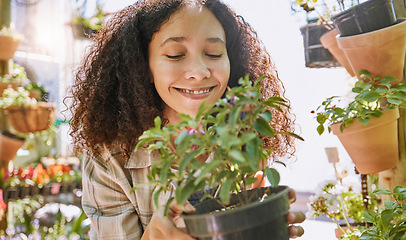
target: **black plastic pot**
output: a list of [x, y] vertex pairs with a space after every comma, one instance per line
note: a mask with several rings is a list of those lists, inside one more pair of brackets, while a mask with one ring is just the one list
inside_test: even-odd
[[320, 37], [328, 31], [323, 25], [319, 25], [316, 23], [310, 23], [300, 28], [301, 33], [303, 38], [304, 51], [305, 57], [305, 66], [309, 68], [327, 68], [340, 66], [339, 62], [335, 59], [333, 55], [325, 48], [323, 46], [320, 41]]
[[[214, 212], [223, 208], [216, 200], [210, 200], [204, 201], [196, 206], [196, 213], [189, 215], [183, 215], [188, 233], [198, 239], [205, 240], [213, 239], [230, 240], [261, 240], [265, 239], [270, 240], [285, 240], [289, 239], [287, 224], [285, 216], [289, 209], [289, 188], [286, 186], [279, 186], [278, 188], [263, 188], [257, 191], [256, 189], [248, 191], [249, 195], [255, 194], [254, 200], [250, 204], [230, 210]], [[262, 201], [258, 201], [267, 189], [273, 193], [269, 196]], [[238, 204], [238, 195], [233, 195], [229, 207]]]
[[396, 23], [396, 16], [392, 0], [369, 0], [344, 11], [336, 15], [331, 18], [335, 27], [338, 29], [339, 35], [343, 37], [356, 35], [373, 31], [390, 26]]

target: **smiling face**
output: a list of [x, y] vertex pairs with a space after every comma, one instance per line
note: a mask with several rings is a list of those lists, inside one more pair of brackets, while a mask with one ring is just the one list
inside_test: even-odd
[[220, 23], [212, 13], [206, 7], [186, 6], [173, 14], [167, 22], [163, 24], [158, 32], [154, 34], [149, 45], [149, 63], [155, 87], [165, 104], [164, 115], [169, 121], [170, 125], [176, 123], [180, 120], [176, 113], [183, 113], [195, 116], [201, 103], [205, 100], [207, 104], [215, 103], [222, 95], [226, 89], [230, 73], [230, 64], [226, 49], [226, 44], [225, 33]]

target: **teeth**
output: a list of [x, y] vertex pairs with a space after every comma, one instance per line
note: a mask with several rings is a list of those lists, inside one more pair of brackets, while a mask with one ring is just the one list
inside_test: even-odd
[[194, 90], [196, 91], [193, 91], [185, 89], [181, 89], [181, 91], [189, 94], [194, 94], [198, 95], [196, 94], [201, 94], [210, 92], [210, 89], [202, 90], [198, 91]]

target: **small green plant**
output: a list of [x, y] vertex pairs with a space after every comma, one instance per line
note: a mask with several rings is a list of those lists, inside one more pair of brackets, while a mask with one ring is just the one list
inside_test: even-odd
[[15, 40], [21, 40], [23, 39], [23, 35], [15, 32], [12, 28], [8, 27], [4, 27], [2, 28], [1, 28], [0, 32], [0, 36], [9, 37], [14, 39]]
[[393, 197], [394, 201], [387, 200], [384, 204], [383, 208], [378, 211], [374, 211], [370, 210], [364, 212], [364, 221], [374, 224], [372, 227], [363, 231], [360, 239], [373, 240], [406, 240], [406, 206], [405, 202], [406, 196], [406, 188], [399, 186], [395, 186], [392, 191], [384, 189], [378, 189], [373, 192], [379, 194], [389, 195]]
[[0, 75], [0, 82], [11, 83], [15, 83], [22, 84], [28, 81], [26, 73], [24, 68], [21, 66], [15, 63], [13, 63], [13, 67], [11, 73], [6, 75]]
[[[147, 145], [149, 151], [159, 150], [159, 159], [153, 163], [147, 184], [155, 187], [154, 198], [155, 203], [158, 207], [158, 198], [161, 193], [173, 191], [172, 182], [176, 183], [177, 187], [166, 206], [166, 213], [170, 203], [175, 199], [178, 204], [183, 204], [194, 192], [201, 191], [205, 193], [204, 198], [215, 198], [218, 194], [220, 203], [224, 206], [228, 203], [232, 193], [248, 191], [248, 186], [258, 180], [253, 175], [261, 169], [266, 175], [272, 186], [277, 186], [279, 182], [279, 174], [276, 169], [266, 166], [272, 149], [265, 147], [262, 140], [264, 136], [271, 138], [278, 134], [285, 134], [302, 139], [294, 133], [274, 131], [269, 124], [272, 119], [271, 107], [281, 111], [281, 106], [286, 106], [285, 101], [278, 97], [272, 97], [268, 99], [262, 99], [260, 78], [253, 83], [247, 77], [239, 79], [240, 86], [228, 90], [225, 98], [218, 101], [213, 105], [209, 106], [202, 103], [195, 118], [184, 114], [180, 114], [182, 120], [179, 124], [162, 126], [160, 117], [155, 118], [155, 126], [141, 135], [135, 150]], [[201, 156], [210, 156], [207, 161], [198, 161]], [[218, 189], [211, 193], [206, 189]], [[247, 204], [249, 199], [240, 199]]]
[[[362, 70], [357, 73], [363, 79], [357, 81], [351, 91], [356, 95], [353, 100], [336, 96], [327, 98], [316, 110], [311, 112], [316, 114], [316, 119], [318, 123], [317, 131], [320, 135], [324, 133], [326, 128], [325, 125], [328, 124], [328, 132], [331, 132], [330, 125], [339, 123], [341, 132], [347, 127], [357, 120], [361, 125], [367, 125], [373, 117], [377, 118], [381, 116], [386, 109], [404, 108], [406, 99], [406, 85], [399, 83], [394, 87], [390, 84], [397, 81], [396, 78], [388, 76], [382, 78], [378, 77], [372, 77], [370, 73], [366, 70]], [[343, 107], [339, 106], [343, 101], [348, 103]]]
[[6, 108], [10, 106], [12, 106], [33, 105], [37, 103], [37, 100], [29, 97], [30, 95], [29, 91], [24, 89], [23, 87], [18, 87], [17, 90], [10, 88], [4, 90], [3, 93], [2, 97], [0, 97], [0, 108]]

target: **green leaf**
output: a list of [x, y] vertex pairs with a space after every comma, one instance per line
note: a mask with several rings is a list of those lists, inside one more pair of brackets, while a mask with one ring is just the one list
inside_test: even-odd
[[222, 203], [228, 204], [230, 200], [231, 188], [233, 183], [233, 179], [229, 178], [231, 179], [228, 179], [222, 184], [219, 192], [219, 196]]
[[272, 187], [277, 187], [279, 184], [280, 180], [280, 176], [277, 170], [273, 168], [266, 167], [265, 170], [265, 172], [269, 182], [270, 182]]
[[401, 91], [397, 91], [399, 92], [396, 92], [393, 96], [399, 99], [406, 100], [406, 92]]
[[377, 213], [371, 210], [367, 210], [369, 211], [363, 211], [363, 215], [364, 215], [363, 221], [369, 222], [371, 223], [375, 222], [375, 220]]
[[[246, 148], [247, 153], [250, 159], [257, 160], [259, 161], [261, 156], [260, 149], [259, 147], [261, 143], [261, 140], [259, 139], [253, 139], [247, 143]], [[251, 162], [253, 162], [252, 160]]]
[[386, 189], [377, 189], [373, 191], [374, 194], [378, 194], [391, 195], [391, 191]]
[[271, 122], [272, 120], [272, 113], [268, 110], [267, 109], [264, 113], [257, 115], [262, 117], [266, 120], [264, 121]]
[[398, 105], [402, 104], [403, 101], [397, 98], [392, 97], [388, 97], [387, 100], [388, 102], [394, 105]]
[[156, 128], [160, 129], [161, 128], [161, 124], [162, 122], [160, 117], [158, 116], [154, 119], [154, 123], [155, 127]]
[[363, 95], [362, 99], [368, 102], [374, 102], [378, 100], [378, 99], [382, 97], [381, 96], [378, 92], [374, 91], [369, 91], [371, 92], [368, 92], [364, 95]]
[[366, 125], [370, 122], [370, 118], [368, 117], [364, 117], [366, 118], [358, 118], [358, 122], [363, 125], [365, 126]]
[[364, 89], [360, 87], [354, 87], [353, 89], [352, 87], [352, 92], [357, 93], [359, 93]]
[[381, 81], [388, 81], [388, 83], [394, 82], [398, 81], [398, 79], [392, 76], [386, 76], [384, 77], [383, 77]]
[[381, 212], [381, 218], [382, 224], [384, 228], [384, 231], [387, 231], [391, 226], [391, 222], [393, 218], [393, 213], [394, 215], [393, 209], [386, 209]]
[[244, 163], [246, 160], [241, 151], [237, 150], [231, 150], [228, 154], [229, 156], [238, 162]]
[[175, 193], [176, 204], [183, 205], [193, 193], [195, 190], [194, 185], [193, 187], [193, 182], [189, 182], [184, 186], [176, 188]]
[[187, 131], [185, 130], [186, 131], [182, 131], [176, 138], [174, 142], [176, 145], [179, 145], [182, 141], [187, 135]]
[[304, 138], [301, 137], [301, 136], [291, 132], [285, 132], [281, 131], [283, 132], [278, 132], [276, 133], [281, 134], [291, 136], [298, 139], [302, 141], [305, 141]]
[[153, 197], [154, 202], [155, 206], [159, 206], [159, 199], [160, 193], [161, 193], [163, 189], [161, 188], [158, 189], [158, 190], [154, 192]]
[[257, 131], [261, 134], [271, 138], [274, 137], [274, 132], [272, 128], [271, 128], [269, 124], [264, 118], [260, 117], [259, 116], [253, 124], [254, 127], [256, 131]]
[[216, 159], [212, 159], [209, 163], [205, 163], [205, 165], [202, 169], [201, 173], [199, 175], [195, 180], [194, 183], [195, 185], [199, 184], [199, 183], [202, 179], [206, 177], [207, 173], [208, 174], [221, 163], [220, 161]]
[[205, 149], [199, 148], [185, 155], [185, 157], [181, 160], [178, 171], [181, 173], [182, 173], [186, 166], [194, 159], [198, 156], [198, 155], [203, 154], [204, 150]]
[[321, 124], [319, 126], [318, 124], [317, 131], [320, 136], [321, 134], [322, 136], [322, 134], [325, 130], [324, 126]]
[[317, 122], [320, 124], [324, 124], [327, 119], [327, 118], [328, 117], [323, 114], [318, 114], [316, 118]]

